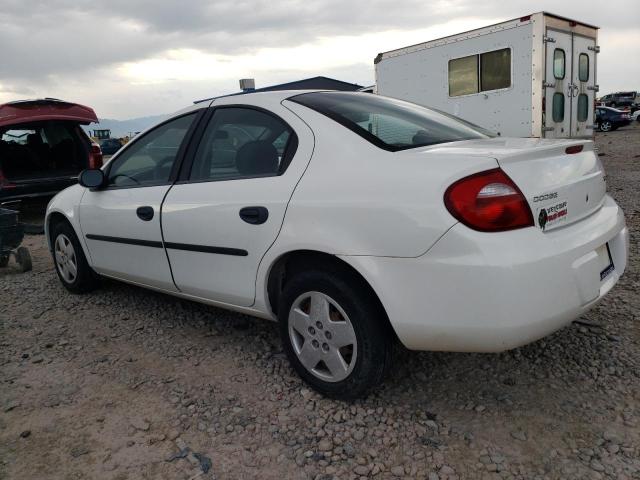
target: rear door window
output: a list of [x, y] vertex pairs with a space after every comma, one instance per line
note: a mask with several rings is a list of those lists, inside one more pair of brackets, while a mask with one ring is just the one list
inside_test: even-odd
[[216, 110], [205, 131], [195, 156], [189, 178], [194, 181], [209, 181], [281, 175], [286, 168], [285, 158], [291, 158], [294, 148], [292, 140], [295, 135], [292, 130], [283, 120], [272, 114], [256, 109], [237, 107], [224, 107]]
[[581, 53], [579, 56], [579, 81], [583, 82], [587, 82], [589, 79], [589, 58], [587, 54]]
[[577, 118], [579, 122], [583, 122], [587, 120], [588, 116], [588, 98], [587, 94], [579, 94], [578, 97], [577, 114]]
[[563, 93], [556, 92], [553, 96], [552, 109], [552, 117], [554, 122], [559, 123], [564, 122], [565, 101], [565, 97]]
[[565, 53], [563, 49], [556, 48], [554, 51], [553, 74], [555, 79], [565, 79], [565, 70], [566, 64]]

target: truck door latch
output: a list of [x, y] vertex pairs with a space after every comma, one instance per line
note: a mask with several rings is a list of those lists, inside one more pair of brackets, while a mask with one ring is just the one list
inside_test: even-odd
[[593, 51], [596, 53], [600, 53], [600, 46], [598, 45], [594, 45], [596, 46], [588, 46], [588, 50]]
[[554, 38], [550, 37], [545, 35], [544, 37], [543, 35], [543, 42], [548, 43], [554, 43], [557, 41]]
[[587, 90], [593, 90], [594, 92], [598, 92], [599, 90], [599, 85], [596, 85], [592, 86], [587, 86]]

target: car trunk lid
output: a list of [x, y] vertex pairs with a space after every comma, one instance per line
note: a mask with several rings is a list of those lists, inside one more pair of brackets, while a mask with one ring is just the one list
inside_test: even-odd
[[598, 210], [603, 204], [606, 192], [605, 173], [596, 153], [593, 141], [522, 138], [495, 138], [482, 140], [473, 140], [440, 145], [429, 148], [432, 153], [443, 152], [495, 158], [502, 170], [516, 183], [526, 198], [533, 213], [535, 224], [543, 230], [548, 231], [576, 222]]
[[0, 105], [0, 127], [50, 120], [59, 120], [72, 121], [82, 124], [97, 123], [98, 119], [93, 109], [89, 107], [56, 99], [46, 98], [45, 99], [16, 101]]

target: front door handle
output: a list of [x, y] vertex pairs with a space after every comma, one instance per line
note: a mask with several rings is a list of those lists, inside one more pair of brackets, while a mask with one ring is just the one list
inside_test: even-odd
[[153, 219], [154, 215], [154, 209], [150, 206], [142, 206], [137, 208], [136, 213], [139, 218], [144, 221], [149, 221]]
[[264, 207], [260, 206], [243, 207], [239, 213], [241, 219], [250, 224], [256, 225], [265, 223], [268, 218], [268, 209]]

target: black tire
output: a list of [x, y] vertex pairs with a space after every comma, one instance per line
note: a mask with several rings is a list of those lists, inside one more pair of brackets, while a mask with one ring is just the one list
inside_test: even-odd
[[612, 125], [610, 121], [605, 121], [607, 120], [600, 122], [599, 127], [600, 131], [605, 132], [611, 131], [612, 129]]
[[23, 246], [19, 246], [16, 251], [16, 261], [20, 266], [22, 272], [32, 271], [32, 259], [29, 250]]
[[0, 268], [3, 268], [7, 266], [9, 261], [9, 255], [0, 255]]
[[[58, 222], [53, 227], [51, 233], [51, 239], [53, 250], [53, 259], [57, 275], [65, 288], [71, 292], [80, 294], [88, 292], [96, 288], [99, 283], [99, 278], [89, 265], [74, 230], [68, 222]], [[70, 242], [74, 251], [76, 262], [76, 276], [70, 281], [64, 278], [61, 268], [56, 259], [55, 251], [56, 247], [56, 241], [60, 235], [64, 235]]]
[[[328, 397], [343, 400], [351, 400], [362, 397], [371, 389], [381, 382], [391, 359], [391, 335], [386, 315], [381, 306], [368, 287], [353, 273], [337, 269], [333, 271], [312, 270], [298, 274], [286, 283], [280, 298], [278, 310], [280, 333], [285, 351], [293, 367], [304, 381], [317, 391]], [[315, 375], [303, 365], [295, 351], [289, 328], [289, 313], [295, 301], [309, 292], [318, 292], [329, 297], [346, 313], [355, 333], [357, 353], [352, 369], [346, 378], [339, 381], [325, 381]]]

